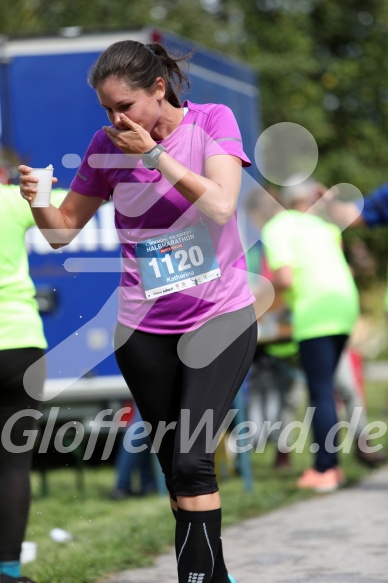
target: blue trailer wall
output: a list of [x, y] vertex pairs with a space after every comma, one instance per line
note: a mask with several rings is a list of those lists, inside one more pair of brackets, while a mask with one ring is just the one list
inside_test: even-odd
[[[120, 374], [114, 357], [112, 340], [117, 317], [117, 289], [119, 284], [121, 263], [120, 256], [120, 247], [113, 223], [113, 203], [106, 203], [96, 214], [71, 244], [57, 251], [52, 250], [36, 227], [27, 234], [27, 245], [29, 252], [30, 273], [37, 288], [37, 295], [49, 348], [48, 359], [48, 378], [53, 379], [88, 377]], [[98, 261], [97, 267], [93, 266], [93, 261]]]
[[[2, 116], [5, 136], [8, 137], [7, 144], [25, 164], [36, 167], [46, 166], [51, 163], [54, 167], [59, 186], [68, 188], [75, 172], [74, 166], [67, 169], [63, 163], [68, 155], [82, 156], [94, 132], [107, 122], [105, 111], [101, 107], [95, 94], [86, 81], [86, 72], [98, 56], [98, 53], [70, 53], [66, 54], [21, 56], [15, 58], [8, 66], [8, 111], [4, 111]], [[33, 88], [28, 93], [28, 100], [21, 87]]]

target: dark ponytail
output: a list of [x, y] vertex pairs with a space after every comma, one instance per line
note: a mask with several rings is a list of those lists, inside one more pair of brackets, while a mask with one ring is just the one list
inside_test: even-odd
[[95, 89], [108, 78], [112, 76], [124, 80], [128, 86], [134, 89], [152, 90], [157, 77], [163, 77], [165, 84], [167, 101], [175, 107], [180, 107], [178, 93], [185, 87], [190, 88], [188, 76], [181, 69], [179, 63], [187, 61], [191, 54], [174, 56], [170, 55], [160, 43], [152, 43], [145, 45], [136, 41], [128, 40], [114, 43], [102, 53], [89, 72], [88, 77], [89, 84]]

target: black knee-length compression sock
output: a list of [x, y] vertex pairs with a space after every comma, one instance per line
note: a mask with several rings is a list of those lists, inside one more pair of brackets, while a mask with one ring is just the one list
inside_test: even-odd
[[215, 562], [213, 574], [211, 581], [211, 583], [229, 583], [228, 572], [224, 561], [222, 540], [220, 536], [218, 549]]
[[[183, 510], [179, 508], [176, 514], [176, 551], [179, 583], [226, 583], [228, 578], [222, 555], [218, 558], [218, 551], [220, 546], [221, 518], [221, 509], [195, 512]], [[211, 578], [217, 574], [217, 579]]]

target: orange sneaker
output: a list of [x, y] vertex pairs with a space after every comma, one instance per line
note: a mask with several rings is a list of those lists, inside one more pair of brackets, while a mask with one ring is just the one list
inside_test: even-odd
[[334, 467], [324, 472], [319, 472], [312, 468], [307, 469], [298, 480], [297, 487], [303, 489], [311, 489], [318, 493], [326, 493], [334, 491], [345, 483], [345, 477], [342, 470], [338, 467]]

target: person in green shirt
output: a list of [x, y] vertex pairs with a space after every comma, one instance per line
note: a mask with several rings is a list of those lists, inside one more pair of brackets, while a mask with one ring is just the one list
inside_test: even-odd
[[[247, 380], [247, 418], [256, 424], [258, 429], [251, 441], [255, 446], [265, 444], [267, 439], [276, 445], [277, 452], [274, 467], [290, 467], [290, 458], [288, 448], [291, 444], [291, 436], [287, 434], [287, 440], [282, 442], [282, 429], [297, 419], [298, 409], [302, 406], [305, 381], [300, 369], [298, 359], [299, 348], [296, 341], [287, 342], [283, 337], [272, 343], [260, 342]], [[384, 452], [368, 451], [366, 429], [368, 422], [355, 363], [357, 358], [354, 352], [349, 348], [344, 350], [336, 368], [334, 380], [336, 401], [340, 401], [344, 406], [344, 415], [354, 434], [354, 451], [356, 459], [364, 465], [375, 468], [388, 460]], [[273, 190], [256, 187], [248, 194], [245, 205], [245, 209], [250, 220], [257, 229], [257, 237], [266, 223], [284, 209], [279, 203], [279, 194]], [[259, 239], [249, 248], [246, 255], [250, 283], [254, 294], [260, 296], [260, 287], [257, 283], [257, 273], [272, 282], [273, 276], [266, 260], [263, 242]], [[270, 312], [271, 322], [292, 316], [279, 299], [279, 291]], [[272, 424], [266, 430], [266, 422]], [[277, 422], [281, 423], [280, 428], [275, 427]], [[260, 331], [262, 317], [258, 322]]]
[[[45, 352], [47, 345], [35, 295], [35, 287], [29, 275], [28, 257], [25, 242], [26, 231], [35, 224], [29, 205], [20, 197], [18, 186], [0, 184], [0, 215], [2, 219], [0, 234], [0, 432], [2, 436], [0, 450], [0, 583], [30, 583], [30, 579], [21, 575], [20, 554], [28, 517], [31, 497], [30, 492], [30, 469], [32, 457], [32, 448], [23, 451], [28, 433], [33, 427], [35, 420], [27, 411], [40, 409], [39, 397], [42, 393], [46, 375]], [[34, 364], [33, 373], [29, 377], [28, 392], [24, 389], [23, 374]], [[13, 431], [6, 430], [10, 423]]]
[[359, 314], [359, 296], [354, 280], [341, 248], [341, 233], [337, 227], [308, 212], [311, 206], [316, 182], [310, 179], [294, 186], [284, 187], [281, 191], [281, 200], [286, 210], [277, 214], [263, 227], [262, 236], [270, 269], [274, 274], [273, 283], [276, 289], [281, 290], [292, 314], [292, 338], [298, 343], [300, 362], [306, 377], [309, 394], [310, 404], [314, 409], [312, 426], [315, 442], [315, 467], [307, 469], [298, 481], [299, 488], [309, 488], [322, 492], [334, 490], [344, 482], [344, 474], [339, 466], [337, 454], [335, 450], [336, 442], [328, 446], [327, 441], [330, 431], [338, 423], [334, 393], [334, 376], [336, 368]]

